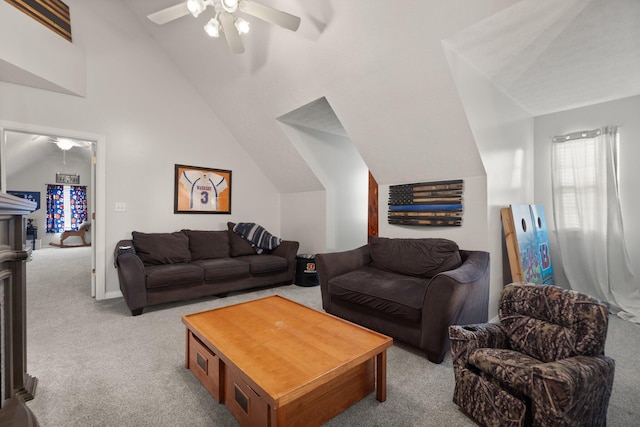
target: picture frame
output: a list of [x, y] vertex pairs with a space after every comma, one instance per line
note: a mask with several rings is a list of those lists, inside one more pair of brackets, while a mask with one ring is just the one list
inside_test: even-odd
[[56, 174], [56, 184], [80, 185], [80, 178], [79, 174], [57, 173]]
[[232, 171], [228, 170], [175, 164], [174, 185], [174, 214], [231, 214], [231, 197]]

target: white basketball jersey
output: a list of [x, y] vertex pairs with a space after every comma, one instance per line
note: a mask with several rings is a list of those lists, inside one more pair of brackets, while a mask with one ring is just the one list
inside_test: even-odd
[[214, 173], [206, 173], [195, 171], [184, 171], [179, 181], [189, 190], [189, 210], [218, 210], [218, 194], [227, 188], [227, 183], [225, 178]]

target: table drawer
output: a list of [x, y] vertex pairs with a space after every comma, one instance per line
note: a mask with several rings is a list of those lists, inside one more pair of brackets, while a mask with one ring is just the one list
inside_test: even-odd
[[269, 418], [268, 403], [255, 391], [245, 382], [238, 376], [234, 369], [227, 365], [224, 366], [225, 390], [225, 404], [236, 419], [243, 427], [248, 427], [269, 426]]
[[188, 367], [217, 401], [222, 402], [223, 391], [221, 385], [221, 363], [219, 357], [211, 352], [190, 330], [188, 336]]

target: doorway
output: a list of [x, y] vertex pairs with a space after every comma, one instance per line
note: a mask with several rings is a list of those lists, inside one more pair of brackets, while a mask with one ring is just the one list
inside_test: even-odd
[[[29, 192], [40, 197], [40, 207], [27, 217], [37, 229], [37, 235], [32, 244], [36, 251], [40, 248], [53, 248], [52, 243], [59, 243], [62, 233], [55, 234], [45, 233], [47, 226], [47, 185], [62, 180], [61, 185], [66, 183], [86, 187], [87, 199], [87, 220], [92, 224], [87, 234], [91, 243], [91, 273], [90, 296], [103, 300], [105, 292], [105, 264], [104, 249], [100, 250], [100, 242], [104, 242], [104, 228], [101, 219], [105, 216], [99, 214], [104, 211], [104, 190], [103, 177], [97, 176], [98, 165], [103, 163], [104, 137], [74, 131], [11, 123], [0, 123], [0, 136], [2, 143], [0, 154], [1, 187], [3, 192]], [[74, 245], [74, 239], [67, 239], [68, 245]]]

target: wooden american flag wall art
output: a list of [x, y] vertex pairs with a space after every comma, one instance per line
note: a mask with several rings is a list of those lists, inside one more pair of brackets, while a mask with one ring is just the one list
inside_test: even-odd
[[426, 226], [461, 226], [463, 209], [463, 192], [464, 184], [463, 180], [442, 181], [395, 185], [391, 185], [389, 189], [388, 216], [388, 224]]
[[8, 3], [14, 6], [23, 12], [52, 30], [69, 41], [72, 42], [70, 17], [69, 8], [66, 4], [59, 0], [4, 0]]

